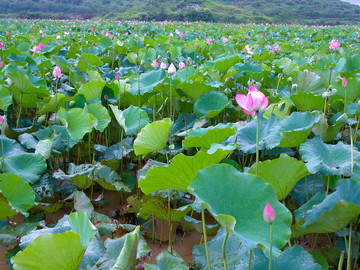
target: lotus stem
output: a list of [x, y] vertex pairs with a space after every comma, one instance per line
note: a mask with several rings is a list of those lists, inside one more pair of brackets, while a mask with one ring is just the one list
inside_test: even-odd
[[342, 250], [340, 257], [339, 263], [338, 266], [338, 270], [342, 270], [343, 263], [344, 259], [344, 253]]
[[352, 252], [352, 246], [351, 242], [352, 232], [352, 223], [350, 223], [349, 233], [349, 237], [347, 251], [347, 268], [345, 269], [350, 270], [351, 270], [351, 266]]
[[248, 266], [248, 270], [251, 270], [251, 265], [252, 257], [252, 253], [253, 249], [250, 249], [249, 256]]
[[326, 113], [327, 105], [328, 97], [326, 97], [325, 100], [324, 108], [323, 117], [323, 122], [322, 133], [321, 137], [324, 142], [325, 129], [326, 117]]
[[224, 269], [227, 270], [228, 270], [226, 258], [226, 251], [225, 253], [227, 238], [228, 240], [229, 233], [227, 232], [222, 245], [222, 252], [224, 265]]
[[1, 129], [1, 141], [2, 157], [2, 173], [5, 173], [5, 158], [4, 151], [3, 136], [4, 136], [3, 127]]
[[169, 112], [170, 118], [173, 122], [172, 104], [172, 74], [170, 77], [170, 105]]
[[307, 202], [309, 200], [309, 196], [308, 185], [308, 180], [306, 175], [305, 177], [306, 191]]
[[257, 119], [257, 125], [256, 142], [256, 176], [258, 176], [258, 171], [259, 155], [259, 135], [260, 121], [259, 112], [256, 113]]
[[55, 126], [56, 124], [56, 120], [57, 106], [58, 106], [57, 101], [57, 92], [58, 82], [59, 78], [56, 77], [55, 89], [54, 93], [55, 91]]
[[211, 270], [211, 266], [210, 261], [208, 248], [207, 239], [206, 231], [205, 220], [205, 212], [203, 203], [202, 205], [202, 210], [201, 214], [202, 218], [202, 225], [203, 235], [205, 247], [207, 261], [208, 269]]
[[350, 125], [350, 136], [351, 152], [351, 174], [353, 173], [354, 163], [354, 143], [352, 133], [352, 129]]
[[272, 264], [272, 253], [273, 237], [272, 225], [270, 222], [270, 251], [269, 266], [269, 270], [271, 270]]

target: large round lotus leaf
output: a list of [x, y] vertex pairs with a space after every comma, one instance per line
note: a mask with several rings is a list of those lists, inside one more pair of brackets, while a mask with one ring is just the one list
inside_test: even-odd
[[189, 80], [178, 84], [176, 89], [179, 94], [183, 94], [193, 99], [193, 100], [197, 100], [201, 95], [207, 92], [212, 90], [214, 87], [210, 86], [212, 85], [207, 84], [203, 81], [197, 81]]
[[236, 134], [236, 127], [231, 124], [226, 124], [220, 123], [220, 124], [206, 128], [196, 128], [191, 130], [187, 133], [185, 138], [182, 142], [183, 149], [187, 149], [193, 147], [199, 147], [209, 149], [213, 143], [220, 143], [229, 137]]
[[54, 142], [52, 139], [44, 139], [46, 140], [41, 140], [36, 144], [35, 149], [35, 154], [39, 154], [43, 156], [46, 160], [50, 158], [51, 155]]
[[[1, 135], [3, 141], [4, 155], [6, 157], [16, 154], [24, 153], [25, 151], [24, 149], [16, 140], [10, 139], [3, 135]], [[2, 147], [0, 147], [0, 154], [2, 157]]]
[[87, 112], [93, 115], [97, 120], [96, 126], [94, 126], [95, 129], [101, 132], [105, 131], [104, 130], [108, 125], [111, 121], [111, 118], [106, 108], [100, 104], [96, 103], [93, 103], [86, 106], [86, 108]]
[[282, 69], [283, 73], [287, 76], [296, 76], [299, 71], [299, 67], [295, 62], [288, 58], [285, 58], [285, 57], [275, 61], [273, 62]]
[[[282, 253], [281, 257], [272, 259], [272, 268], [270, 269], [277, 270], [291, 269], [302, 270], [322, 270], [321, 266], [315, 261], [312, 255], [305, 251], [302, 247], [298, 245], [294, 245], [294, 246], [286, 248]], [[259, 250], [254, 250], [252, 260], [251, 269], [256, 270], [261, 270], [268, 269], [269, 259]], [[247, 270], [248, 261], [245, 260], [246, 268]]]
[[168, 166], [152, 166], [145, 176], [139, 179], [139, 186], [144, 193], [147, 194], [160, 190], [166, 191], [167, 189], [182, 190], [186, 191], [192, 180], [198, 171], [210, 165], [218, 163], [228, 154], [233, 150], [226, 150], [218, 149], [215, 153], [211, 154], [201, 151], [200, 151], [194, 156], [187, 156], [181, 153], [176, 155]]
[[[104, 247], [103, 242], [100, 237], [101, 236], [95, 235], [87, 247], [81, 262], [79, 269], [90, 269], [96, 265], [96, 263], [100, 257], [102, 257], [105, 252], [105, 248]], [[110, 223], [98, 223], [105, 225]], [[108, 233], [111, 234], [111, 233], [112, 232]], [[114, 225], [116, 224], [111, 224]]]
[[7, 109], [12, 103], [13, 102], [12, 97], [10, 93], [6, 88], [1, 85], [0, 88], [0, 109], [4, 111], [7, 111]]
[[302, 71], [300, 71], [297, 76], [297, 77], [294, 78], [294, 82], [298, 85], [298, 92], [302, 92], [309, 93], [307, 92], [317, 93], [321, 93], [325, 91], [324, 85], [320, 77], [316, 73], [306, 70]]
[[35, 194], [32, 188], [29, 183], [22, 179], [17, 175], [9, 173], [5, 173], [0, 175], [0, 190], [5, 198], [7, 199], [13, 208], [19, 210], [17, 211], [26, 212], [34, 205], [35, 199]]
[[1, 210], [0, 215], [0, 219], [4, 219], [8, 217], [11, 218], [15, 216], [17, 212], [14, 210], [12, 208], [9, 204], [9, 201], [4, 197], [0, 194], [0, 208]]
[[329, 125], [327, 119], [325, 119], [325, 123], [324, 124], [324, 119], [321, 117], [318, 123], [316, 123], [312, 130], [313, 133], [317, 136], [321, 136], [322, 140], [327, 143], [332, 143], [339, 132], [344, 126], [344, 123], [340, 122], [338, 122], [332, 125]]
[[93, 54], [89, 53], [85, 53], [81, 55], [80, 60], [82, 60], [88, 63], [89, 65], [96, 66], [96, 67], [99, 66], [103, 65], [103, 63], [99, 58], [99, 57]]
[[[219, 70], [220, 73], [223, 74], [227, 71], [233, 66], [237, 63], [241, 62], [241, 57], [238, 55], [229, 55], [224, 57], [218, 58], [214, 61], [213, 60], [213, 64], [217, 70]], [[208, 64], [209, 60], [207, 63]]]
[[265, 141], [269, 146], [271, 148], [278, 146], [279, 147], [297, 147], [306, 140], [316, 122], [318, 122], [320, 118], [320, 114], [316, 114], [315, 116], [308, 112], [303, 113], [301, 112], [294, 112], [289, 116], [284, 118], [278, 125], [274, 125], [270, 131], [268, 136]]
[[75, 108], [67, 110], [66, 110], [62, 108], [58, 111], [57, 115], [64, 125], [65, 125], [68, 132], [71, 138], [75, 141], [81, 140], [85, 134], [91, 132], [93, 128], [93, 123], [89, 113], [87, 112], [83, 109], [79, 108]]
[[40, 104], [40, 109], [38, 113], [40, 115], [54, 111], [57, 111], [59, 108], [64, 107], [65, 107], [66, 101], [67, 101], [71, 98], [65, 96], [64, 94], [58, 93], [53, 96], [45, 103], [41, 106]]
[[136, 155], [145, 155], [149, 153], [162, 150], [165, 148], [171, 127], [173, 123], [170, 119], [166, 118], [165, 119], [151, 123], [145, 126], [140, 132], [134, 142], [134, 149]]
[[306, 212], [305, 217], [300, 217], [299, 222], [294, 225], [293, 234], [296, 237], [310, 233], [328, 233], [342, 230], [352, 219], [360, 214], [360, 182], [352, 179], [345, 179], [340, 181], [336, 191], [328, 196], [319, 204], [313, 206], [312, 209]]
[[[259, 162], [258, 167], [258, 176], [262, 177], [265, 181], [269, 183], [273, 189], [275, 189], [277, 195], [277, 199], [281, 201], [285, 199], [297, 182], [304, 177], [310, 174], [304, 162], [292, 158], [285, 154], [281, 154], [278, 159], [263, 161], [265, 162]], [[254, 164], [247, 173], [255, 174], [256, 170], [256, 164]]]
[[124, 246], [119, 254], [115, 263], [111, 270], [131, 270], [135, 268], [137, 261], [136, 257], [137, 253], [138, 239], [138, 233], [140, 229], [139, 225], [135, 230], [135, 234], [130, 234], [129, 232], [126, 236], [126, 239], [124, 245]]
[[99, 79], [96, 80], [94, 79], [89, 82], [82, 85], [78, 91], [78, 95], [81, 94], [85, 97], [86, 101], [86, 102], [90, 102], [92, 99], [97, 98], [101, 98], [102, 91], [104, 87], [106, 84], [106, 82], [102, 81]]
[[88, 246], [91, 240], [97, 231], [96, 227], [92, 224], [87, 215], [86, 212], [74, 212], [69, 215], [69, 222], [73, 231], [81, 236], [81, 242], [84, 247]]
[[138, 107], [131, 105], [123, 111], [123, 115], [125, 119], [126, 133], [127, 135], [136, 134], [145, 126], [149, 123], [149, 119], [148, 115], [145, 110], [142, 109]]
[[292, 216], [288, 209], [276, 199], [276, 192], [262, 178], [249, 174], [241, 173], [230, 165], [224, 164], [212, 165], [198, 172], [188, 189], [196, 198], [197, 202], [203, 203], [221, 225], [225, 227], [229, 232], [233, 233], [250, 248], [255, 248], [258, 244], [268, 254], [270, 245], [269, 226], [263, 219], [263, 210], [268, 201], [276, 212], [276, 219], [273, 224], [273, 250], [274, 254], [280, 254], [280, 249], [285, 245], [289, 238], [291, 233], [290, 227]]
[[[140, 95], [144, 95], [146, 93], [150, 93], [152, 92], [154, 87], [161, 83], [164, 79], [166, 75], [165, 71], [162, 69], [158, 69], [160, 70], [152, 70], [146, 73], [142, 74], [141, 74], [139, 78], [136, 77], [131, 83], [131, 87], [128, 91], [130, 94], [135, 96], [139, 95], [140, 91]], [[140, 79], [140, 84], [139, 82]]]
[[194, 110], [195, 114], [199, 117], [212, 118], [216, 116], [227, 107], [231, 105], [231, 104], [228, 99], [223, 93], [215, 91], [213, 91], [205, 93], [198, 98], [194, 105]]
[[[31, 184], [34, 183], [40, 179], [40, 175], [46, 171], [47, 165], [45, 160], [42, 155], [37, 154], [27, 153], [18, 154], [5, 158], [5, 170], [6, 172], [15, 174], [19, 176]], [[2, 161], [1, 164], [2, 167]]]
[[138, 241], [136, 254], [136, 258], [138, 259], [144, 256], [150, 252], [151, 250], [149, 249], [145, 240], [141, 233], [139, 233], [137, 229], [119, 238], [113, 239], [107, 239], [104, 244], [106, 249], [106, 250], [105, 254], [97, 261], [98, 266], [100, 263], [99, 269], [102, 270], [106, 270], [110, 269], [114, 266], [119, 255], [125, 244], [126, 239], [128, 234], [129, 235], [133, 235], [137, 234], [138, 236]]
[[[241, 268], [242, 264], [248, 259], [250, 249], [247, 246], [243, 245], [241, 241], [235, 237], [229, 234], [226, 244], [225, 251], [227, 262], [228, 269], [248, 269], [246, 267]], [[208, 247], [210, 260], [210, 264], [212, 269], [223, 269], [224, 266], [222, 250], [222, 246], [224, 239], [226, 235], [226, 231], [222, 228], [220, 228], [216, 236], [212, 240], [208, 242]], [[206, 257], [205, 244], [202, 244], [194, 246], [192, 254], [193, 254], [194, 263], [202, 269], [208, 269]]]
[[345, 88], [342, 84], [342, 79], [340, 79], [336, 82], [331, 85], [331, 87], [336, 89], [337, 91], [337, 95], [341, 97], [344, 101], [349, 102], [355, 102], [353, 101], [357, 99], [360, 94], [360, 80], [357, 78], [346, 78], [348, 82], [347, 86]]
[[86, 248], [81, 244], [80, 235], [73, 232], [65, 232], [61, 234], [54, 234], [46, 233], [41, 235], [34, 240], [24, 251], [20, 251], [14, 258], [14, 270], [20, 270], [36, 269], [39, 270], [77, 270], [80, 264]]
[[[324, 175], [330, 176], [333, 175], [338, 175], [351, 176], [351, 146], [347, 145], [342, 142], [339, 142], [335, 145], [331, 145], [323, 143], [320, 137], [318, 136], [314, 138], [306, 141], [300, 147], [300, 153], [303, 159], [307, 164], [308, 170], [313, 173], [317, 172], [317, 171]], [[358, 164], [360, 161], [360, 152], [354, 149], [354, 163]]]
[[144, 264], [145, 268], [145, 270], [165, 270], [170, 269], [183, 270], [187, 270], [190, 268], [189, 267], [185, 260], [178, 255], [177, 253], [173, 251], [173, 255], [169, 253], [171, 252], [164, 250], [156, 257], [156, 265], [154, 265], [146, 263]]
[[[236, 141], [239, 145], [238, 149], [243, 152], [249, 154], [256, 152], [256, 143], [257, 123], [257, 119], [253, 119], [253, 120], [237, 130]], [[269, 130], [274, 126], [278, 124], [278, 119], [274, 114], [267, 120], [264, 118], [260, 117], [259, 130], [259, 150], [263, 150], [266, 148], [270, 148], [266, 144], [266, 138], [269, 134]]]
[[297, 109], [298, 110], [304, 112], [314, 110], [319, 110], [319, 111], [324, 109], [325, 99], [320, 95], [316, 95], [312, 93], [308, 93], [300, 92], [296, 94], [290, 96], [291, 99], [294, 103]]

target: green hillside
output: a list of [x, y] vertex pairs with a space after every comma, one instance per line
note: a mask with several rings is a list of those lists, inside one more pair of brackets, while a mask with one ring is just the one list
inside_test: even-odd
[[356, 24], [360, 22], [360, 6], [353, 5], [339, 0], [245, 0], [181, 0], [179, 1], [169, 0], [57, 0], [0, 0], [0, 17], [9, 17], [13, 16], [25, 18], [63, 18], [67, 19], [78, 18], [134, 19], [141, 20], [183, 20], [196, 21], [198, 20], [220, 22], [247, 23], [250, 22], [272, 22], [320, 24]]

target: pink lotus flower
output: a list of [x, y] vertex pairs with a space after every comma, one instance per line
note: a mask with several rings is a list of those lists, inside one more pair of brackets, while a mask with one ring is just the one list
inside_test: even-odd
[[56, 66], [53, 71], [52, 73], [54, 77], [53, 80], [56, 80], [57, 78], [61, 78], [63, 74], [62, 72], [61, 74], [61, 70], [59, 66]]
[[227, 43], [229, 41], [228, 38], [224, 37], [222, 40], [223, 43]]
[[6, 35], [9, 36], [10, 34], [9, 30], [8, 32], [7, 30]]
[[40, 43], [38, 46], [40, 50], [44, 50], [44, 43]]
[[182, 61], [180, 61], [179, 64], [179, 69], [184, 69], [186, 66], [184, 62]]
[[31, 49], [29, 50], [33, 52], [36, 53], [40, 50], [40, 49], [38, 45], [36, 45]]
[[246, 36], [246, 39], [250, 39], [250, 36]]
[[342, 79], [342, 86], [345, 87], [347, 86], [348, 82], [344, 76]]
[[1, 41], [0, 43], [0, 50], [1, 50], [5, 47], [3, 43]]
[[206, 42], [209, 46], [212, 42], [212, 39], [210, 38], [206, 38]]
[[328, 44], [330, 44], [329, 49], [333, 50], [337, 50], [340, 46], [341, 45], [337, 39], [335, 39], [331, 40]]
[[168, 69], [168, 73], [171, 75], [174, 75], [176, 72], [176, 68], [174, 64], [172, 63], [171, 63]]
[[158, 59], [154, 59], [151, 64], [152, 67], [154, 68], [159, 66], [159, 60]]
[[273, 209], [269, 203], [268, 201], [264, 209], [263, 213], [263, 217], [264, 221], [270, 224], [272, 224], [276, 218], [276, 214], [274, 209]]
[[252, 51], [251, 50], [249, 46], [250, 45], [246, 45], [243, 50], [248, 53], [252, 55], [255, 53]]
[[115, 74], [115, 78], [116, 80], [120, 80], [120, 76], [116, 73]]
[[162, 61], [160, 65], [161, 70], [162, 69], [166, 69], [167, 65], [166, 67], [166, 64]]
[[0, 67], [1, 69], [4, 65], [4, 62], [2, 60], [0, 63]]
[[274, 48], [275, 51], [281, 50], [280, 49], [279, 45], [275, 45]]
[[95, 30], [95, 28], [93, 26], [91, 29], [91, 32], [94, 32]]
[[254, 86], [252, 84], [249, 88], [249, 91], [247, 95], [239, 94], [238, 94], [234, 97], [238, 104], [246, 114], [253, 114], [261, 110], [263, 110], [267, 108], [268, 104], [268, 100], [266, 96]]

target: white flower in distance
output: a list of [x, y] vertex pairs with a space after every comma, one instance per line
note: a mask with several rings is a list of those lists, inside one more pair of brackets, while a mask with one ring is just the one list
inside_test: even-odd
[[168, 73], [171, 75], [174, 75], [176, 72], [176, 68], [174, 64], [172, 63], [171, 63], [168, 69]]

